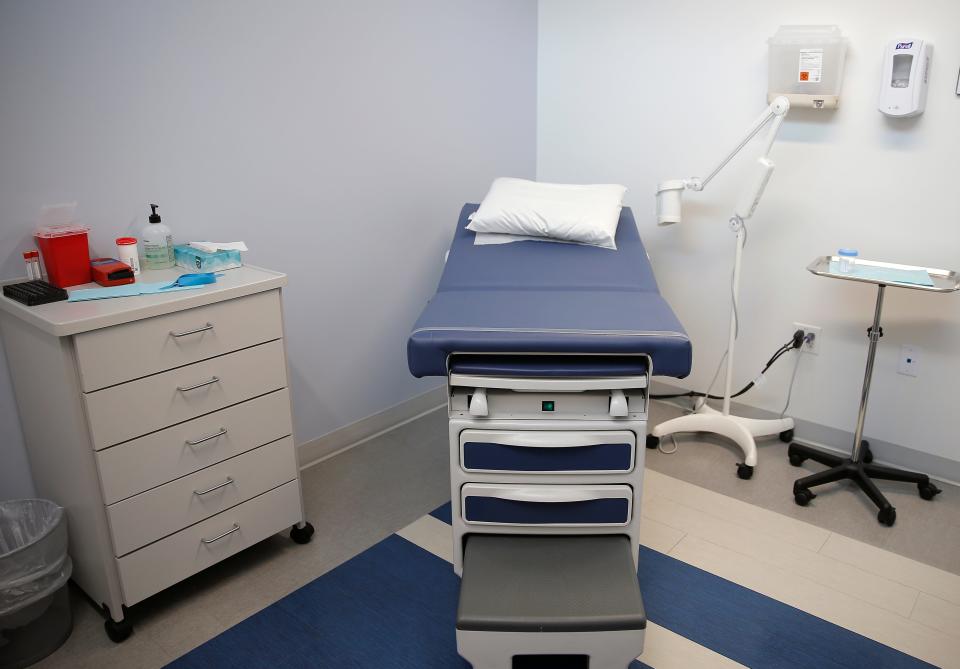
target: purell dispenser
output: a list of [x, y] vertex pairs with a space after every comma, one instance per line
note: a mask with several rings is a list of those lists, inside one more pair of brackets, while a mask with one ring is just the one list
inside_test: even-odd
[[921, 114], [924, 110], [926, 102], [932, 45], [920, 39], [907, 39], [892, 42], [887, 46], [884, 57], [881, 85], [878, 108], [882, 113], [892, 117], [909, 117]]

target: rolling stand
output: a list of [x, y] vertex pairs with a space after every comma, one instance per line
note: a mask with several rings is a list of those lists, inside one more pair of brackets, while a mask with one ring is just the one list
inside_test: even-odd
[[[883, 333], [880, 323], [884, 295], [887, 285], [938, 292], [951, 292], [960, 288], [957, 274], [953, 272], [868, 261], [858, 261], [853, 273], [841, 273], [831, 266], [831, 261], [837, 262], [837, 258], [821, 257], [808, 266], [808, 270], [817, 275], [876, 284], [878, 291], [873, 322], [868, 331], [869, 347], [852, 452], [850, 457], [844, 457], [792, 442], [788, 448], [789, 463], [798, 467], [808, 458], [831, 468], [797, 480], [793, 488], [795, 503], [804, 507], [817, 496], [811, 491], [811, 487], [846, 479], [855, 482], [879, 509], [877, 519], [883, 525], [892, 526], [896, 519], [896, 511], [874, 483], [873, 479], [908, 482], [916, 484], [921, 498], [931, 501], [940, 491], [929, 479], [927, 475], [885, 466], [872, 464], [873, 456], [868, 443], [862, 439], [877, 345]], [[903, 271], [925, 270], [929, 275], [933, 286], [909, 283], [898, 279]]]

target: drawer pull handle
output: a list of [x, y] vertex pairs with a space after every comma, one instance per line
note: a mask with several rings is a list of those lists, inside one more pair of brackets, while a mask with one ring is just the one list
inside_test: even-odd
[[240, 530], [240, 525], [235, 523], [232, 528], [221, 534], [211, 539], [201, 538], [202, 544], [210, 544], [215, 542], [231, 534]]
[[227, 477], [226, 481], [224, 482], [204, 490], [195, 490], [193, 494], [200, 496], [210, 493], [234, 483], [234, 481], [231, 477]]
[[221, 427], [218, 432], [202, 438], [194, 440], [186, 440], [185, 443], [190, 446], [196, 446], [217, 438], [227, 434], [227, 429], [222, 427]]
[[179, 332], [175, 331], [170, 331], [170, 336], [177, 338], [194, 334], [200, 333], [208, 330], [212, 330], [215, 326], [211, 323], [207, 322], [205, 325], [194, 329]]
[[209, 380], [195, 384], [191, 386], [178, 386], [177, 390], [181, 392], [186, 392], [216, 383], [217, 383], [221, 380], [216, 376], [212, 376]]

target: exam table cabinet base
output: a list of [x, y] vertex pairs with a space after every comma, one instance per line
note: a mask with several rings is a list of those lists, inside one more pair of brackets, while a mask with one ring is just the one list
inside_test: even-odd
[[[104, 602], [101, 606], [101, 611], [105, 618], [104, 629], [109, 639], [115, 643], [121, 643], [131, 636], [133, 632], [133, 626], [127, 615], [128, 609], [124, 604], [121, 608], [121, 615], [120, 620], [114, 620], [108, 606]], [[315, 531], [311, 523], [305, 522], [292, 526], [290, 536], [293, 542], [302, 545], [310, 542]]]
[[792, 443], [788, 449], [788, 457], [791, 465], [800, 467], [807, 458], [831, 468], [794, 481], [793, 493], [796, 504], [806, 507], [816, 496], [810, 489], [811, 487], [842, 480], [850, 480], [856, 483], [878, 508], [878, 522], [891, 527], [896, 521], [896, 510], [880, 491], [872, 479], [886, 480], [915, 483], [922, 499], [931, 500], [942, 491], [932, 483], [927, 475], [880, 465], [872, 465], [873, 457], [868, 442], [862, 440], [860, 451], [861, 460], [857, 462], [852, 459], [829, 453], [802, 444]]

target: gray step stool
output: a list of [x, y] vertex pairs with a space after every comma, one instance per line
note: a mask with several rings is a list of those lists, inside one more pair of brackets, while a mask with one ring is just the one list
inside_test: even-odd
[[545, 536], [475, 534], [467, 536], [456, 629], [458, 652], [477, 669], [529, 669], [542, 667], [580, 669], [623, 669], [642, 652], [646, 620], [629, 538], [621, 535]]

